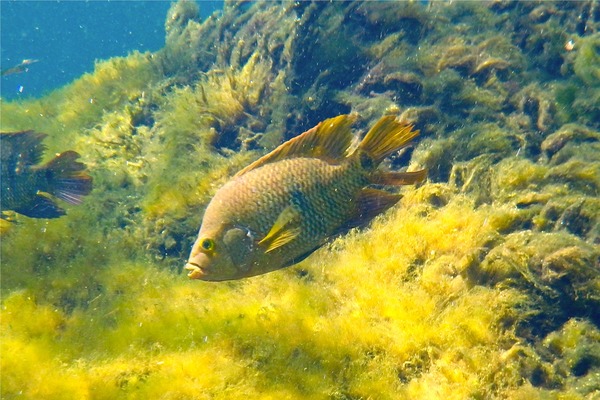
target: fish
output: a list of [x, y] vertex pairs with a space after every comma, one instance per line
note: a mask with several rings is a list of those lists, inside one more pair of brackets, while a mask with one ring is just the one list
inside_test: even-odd
[[14, 74], [25, 73], [23, 72], [28, 72], [29, 70], [28, 66], [34, 63], [40, 62], [38, 61], [40, 60], [32, 59], [23, 59], [22, 62], [17, 65], [1, 71], [0, 74], [2, 77]]
[[70, 150], [61, 153], [43, 165], [39, 165], [46, 147], [42, 142], [47, 135], [42, 133], [30, 130], [17, 132], [0, 132], [0, 188], [1, 194], [0, 209], [3, 219], [7, 219], [4, 212], [11, 211], [33, 218], [56, 218], [66, 214], [65, 210], [57, 205], [55, 197], [71, 204], [80, 204], [84, 196], [90, 193], [92, 189], [92, 178], [87, 174], [85, 165], [77, 160], [81, 157], [77, 152]]
[[323, 121], [311, 129], [284, 143], [274, 150], [241, 170], [217, 191], [205, 210], [197, 237], [185, 267], [189, 278], [210, 281], [236, 280], [263, 274], [293, 265], [303, 260], [329, 241], [353, 228], [364, 227], [376, 216], [387, 210], [400, 200], [401, 195], [383, 189], [401, 185], [415, 184], [424, 181], [428, 171], [394, 172], [381, 170], [377, 167], [389, 155], [409, 145], [420, 132], [411, 125], [398, 122], [394, 116], [385, 116], [378, 120], [358, 144], [351, 129], [356, 115], [341, 115]]

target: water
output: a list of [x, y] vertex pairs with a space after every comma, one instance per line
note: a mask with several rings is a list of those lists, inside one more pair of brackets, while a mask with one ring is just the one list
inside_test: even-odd
[[[0, 5], [1, 47], [1, 66], [3, 70], [19, 64], [23, 59], [35, 59], [40, 61], [30, 66], [28, 72], [3, 77], [0, 85], [2, 98], [39, 97], [48, 92], [64, 85], [85, 73], [93, 71], [95, 61], [117, 56], [125, 56], [132, 51], [155, 51], [164, 46], [164, 24], [166, 13], [170, 5], [170, 1], [2, 1]], [[210, 1], [201, 3], [201, 15], [205, 17], [222, 7], [222, 1]]]

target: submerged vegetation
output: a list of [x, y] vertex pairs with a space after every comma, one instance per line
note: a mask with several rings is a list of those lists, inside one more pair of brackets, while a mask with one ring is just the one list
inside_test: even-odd
[[[55, 220], [17, 219], [19, 224], [2, 224], [1, 255], [2, 302], [0, 340], [2, 398], [86, 399], [153, 398], [175, 399], [296, 398], [349, 399], [441, 398], [586, 399], [600, 395], [600, 44], [600, 12], [597, 2], [363, 2], [226, 3], [223, 12], [200, 22], [196, 3], [181, 1], [172, 6], [166, 21], [166, 46], [161, 51], [98, 62], [94, 72], [40, 99], [2, 103], [1, 131], [34, 130], [47, 133], [48, 155], [66, 148], [79, 152], [94, 178], [94, 190], [79, 207], [69, 207], [67, 215]], [[397, 155], [386, 167], [428, 168], [429, 180], [418, 188], [404, 188], [402, 201], [367, 227], [340, 237], [295, 267], [244, 280], [217, 284], [187, 280], [182, 270], [210, 197], [232, 174], [286, 140], [326, 118], [345, 113], [358, 113], [357, 127], [364, 129], [386, 113], [415, 124], [422, 136], [413, 150]]]

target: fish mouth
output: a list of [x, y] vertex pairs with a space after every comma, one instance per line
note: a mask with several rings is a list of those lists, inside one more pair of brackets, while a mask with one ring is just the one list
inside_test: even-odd
[[185, 266], [184, 268], [189, 271], [190, 271], [187, 276], [191, 279], [202, 279], [202, 277], [206, 275], [206, 272], [197, 264], [192, 262], [188, 262]]

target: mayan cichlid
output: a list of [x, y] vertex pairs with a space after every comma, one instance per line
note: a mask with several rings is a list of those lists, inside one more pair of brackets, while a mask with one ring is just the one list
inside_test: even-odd
[[54, 196], [71, 204], [78, 204], [82, 201], [82, 197], [90, 193], [92, 186], [92, 178], [86, 173], [84, 164], [77, 161], [79, 154], [73, 151], [66, 151], [58, 155], [44, 165], [38, 165], [46, 148], [42, 141], [48, 135], [32, 131], [23, 131], [19, 132], [0, 132], [0, 158], [1, 162], [0, 175], [1, 199], [0, 208], [2, 212], [11, 210], [32, 218], [56, 218], [66, 214], [64, 210], [56, 204]]
[[419, 133], [409, 125], [399, 123], [394, 116], [383, 116], [370, 130], [357, 146], [352, 146], [355, 138], [350, 129], [355, 117], [348, 115], [342, 115], [321, 122], [313, 128], [285, 143], [240, 171], [218, 191], [207, 206], [197, 238], [186, 266], [189, 278], [213, 281], [233, 280], [262, 274], [295, 264], [305, 258], [332, 238], [353, 228], [363, 226], [399, 201], [401, 195], [374, 188], [369, 185], [404, 185], [418, 183], [426, 178], [426, 170], [410, 172], [385, 172], [376, 168], [386, 157], [409, 144]]

